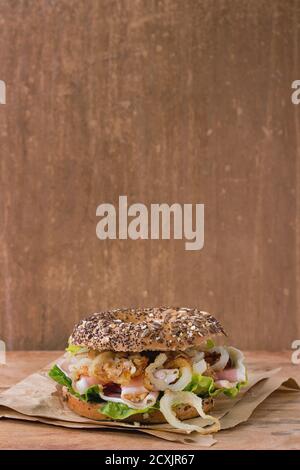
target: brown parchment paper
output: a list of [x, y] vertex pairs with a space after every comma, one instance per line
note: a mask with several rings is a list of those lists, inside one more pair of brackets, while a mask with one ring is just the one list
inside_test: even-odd
[[[19, 419], [29, 421], [37, 421], [51, 425], [83, 429], [110, 429], [142, 432], [166, 440], [207, 447], [212, 446], [216, 441], [217, 434], [201, 435], [195, 432], [188, 434], [180, 430], [172, 428], [168, 423], [153, 425], [143, 425], [109, 421], [94, 421], [77, 415], [68, 409], [58, 392], [56, 383], [49, 378], [47, 374], [52, 364], [47, 367], [29, 376], [0, 395], [0, 418]], [[248, 370], [248, 386], [241, 389], [241, 393], [234, 399], [223, 397], [217, 397], [212, 415], [220, 418], [221, 430], [234, 427], [248, 419], [256, 407], [273, 392], [280, 387], [287, 390], [300, 390], [298, 383], [292, 378], [283, 376], [280, 369], [254, 371]], [[203, 427], [207, 426], [207, 422], [199, 417], [186, 421]]]

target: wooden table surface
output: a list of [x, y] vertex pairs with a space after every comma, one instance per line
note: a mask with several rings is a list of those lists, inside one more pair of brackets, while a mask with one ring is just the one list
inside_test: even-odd
[[[162, 440], [139, 433], [130, 432], [67, 429], [43, 424], [26, 422], [15, 420], [1, 419], [0, 424], [0, 449], [7, 449], [128, 449], [132, 450], [136, 449], [189, 450], [196, 448], [192, 445], [183, 445]], [[233, 429], [217, 433], [217, 443], [211, 449], [300, 449], [300, 392], [282, 392], [278, 391], [273, 394], [262, 404], [257, 408], [247, 423], [240, 425]], [[6, 389], [53, 360], [61, 354], [57, 351], [23, 352], [7, 352], [7, 365], [0, 365], [0, 392]], [[269, 353], [263, 352], [246, 353], [248, 363], [258, 366], [281, 367], [292, 376], [300, 381], [300, 365], [292, 365], [290, 358], [292, 353], [288, 352]], [[281, 393], [289, 394], [288, 399], [282, 400]]]

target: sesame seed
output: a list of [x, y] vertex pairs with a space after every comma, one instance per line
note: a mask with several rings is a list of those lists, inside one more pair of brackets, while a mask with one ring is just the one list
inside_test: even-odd
[[[176, 350], [179, 345], [182, 350], [188, 345], [198, 344], [200, 338], [209, 337], [213, 334], [225, 334], [219, 322], [213, 317], [207, 313], [201, 313], [198, 309], [160, 307], [158, 308], [134, 309], [117, 309], [96, 313], [78, 322], [70, 338], [71, 344], [85, 346], [95, 350], [134, 351], [144, 351], [153, 349], [153, 343], [159, 342], [161, 346], [155, 345], [154, 350], [164, 350], [172, 345], [172, 350]], [[197, 339], [195, 344], [195, 334]]]

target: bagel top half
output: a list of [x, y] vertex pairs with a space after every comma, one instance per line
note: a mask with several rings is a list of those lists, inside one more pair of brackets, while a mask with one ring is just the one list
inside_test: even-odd
[[75, 327], [69, 339], [70, 344], [80, 346], [99, 351], [109, 350], [120, 352], [165, 351], [183, 351], [193, 346], [197, 346], [211, 338], [218, 336], [226, 336], [224, 329], [214, 317], [208, 313], [195, 308], [171, 307], [160, 307], [158, 308], [141, 308], [135, 309], [131, 308], [117, 309], [95, 313], [89, 317], [80, 321]]

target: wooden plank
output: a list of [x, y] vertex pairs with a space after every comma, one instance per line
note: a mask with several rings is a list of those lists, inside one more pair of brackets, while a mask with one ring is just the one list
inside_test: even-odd
[[[1, 78], [7, 85], [7, 105], [0, 107], [1, 146], [0, 251], [0, 332], [10, 349], [62, 349], [75, 322], [85, 314], [110, 307], [166, 304], [195, 305], [218, 314], [239, 347], [255, 349], [289, 349], [292, 340], [300, 337], [299, 302], [299, 150], [299, 108], [290, 104], [291, 82], [299, 77], [299, 2], [279, 0], [193, 0], [153, 1], [145, 0], [30, 2], [1, 0], [0, 52]], [[97, 205], [103, 202], [116, 203], [121, 194], [128, 195], [130, 202], [205, 203], [205, 248], [198, 252], [185, 252], [182, 241], [99, 241], [95, 234]]]
[[[193, 449], [193, 445], [182, 445], [131, 432], [74, 430], [61, 428], [35, 423], [25, 423], [20, 421], [0, 420], [0, 448], [5, 449], [138, 449]], [[287, 397], [287, 392], [276, 392], [258, 407], [248, 422], [237, 427], [217, 434], [217, 443], [212, 449], [299, 449], [300, 445], [300, 394], [294, 391]], [[27, 353], [23, 352], [12, 352], [8, 354], [8, 367], [1, 366], [0, 383], [0, 389], [9, 386], [55, 359], [60, 353], [55, 351], [47, 352], [36, 352]], [[253, 352], [246, 354], [248, 364], [253, 366], [260, 367], [267, 365], [271, 367], [281, 366], [285, 372], [296, 378], [300, 381], [300, 366], [291, 365], [290, 352], [284, 353]]]

